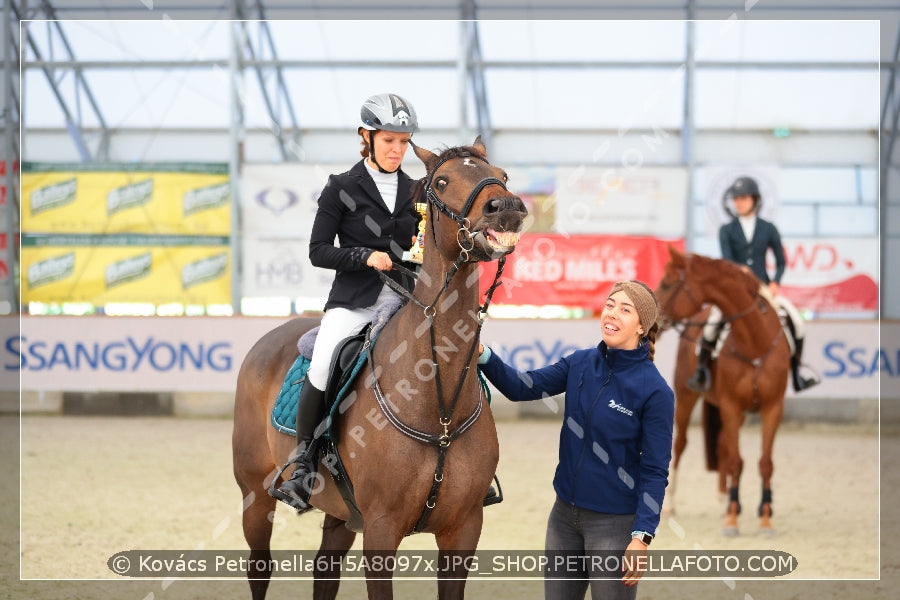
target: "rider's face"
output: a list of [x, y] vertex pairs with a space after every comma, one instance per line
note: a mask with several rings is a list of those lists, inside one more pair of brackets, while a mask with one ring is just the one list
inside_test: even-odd
[[[392, 132], [383, 130], [375, 130], [373, 144], [374, 148], [374, 157], [379, 165], [387, 171], [392, 172], [399, 168], [409, 145], [411, 135], [407, 133]], [[369, 159], [370, 165], [374, 168], [378, 168], [371, 162], [371, 155]]]
[[753, 196], [749, 195], [740, 195], [733, 198], [736, 211], [739, 216], [745, 217], [749, 216], [754, 212], [755, 206]]

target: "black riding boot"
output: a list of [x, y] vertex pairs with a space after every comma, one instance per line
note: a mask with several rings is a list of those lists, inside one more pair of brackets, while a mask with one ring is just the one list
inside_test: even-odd
[[271, 494], [276, 498], [299, 510], [310, 508], [308, 502], [315, 482], [318, 442], [314, 431], [324, 415], [324, 392], [316, 388], [307, 380], [303, 385], [298, 402], [297, 419], [297, 436], [298, 448], [302, 448], [302, 452], [294, 460], [296, 465], [290, 479], [282, 483], [280, 487]]
[[712, 351], [711, 345], [703, 338], [698, 355], [697, 367], [695, 372], [686, 383], [687, 387], [695, 392], [702, 393], [708, 390], [710, 382], [709, 369]]
[[792, 379], [794, 391], [799, 392], [814, 386], [820, 383], [819, 379], [814, 377], [810, 378], [803, 377], [800, 372], [801, 358], [803, 348], [804, 338], [795, 338], [795, 351], [791, 358]]

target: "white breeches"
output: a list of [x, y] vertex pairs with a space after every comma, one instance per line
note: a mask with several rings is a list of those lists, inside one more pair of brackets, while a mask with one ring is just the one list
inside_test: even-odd
[[389, 301], [394, 301], [400, 296], [388, 286], [384, 285], [375, 303], [369, 307], [356, 309], [336, 308], [328, 309], [323, 316], [319, 331], [317, 335], [307, 375], [308, 381], [317, 389], [324, 390], [326, 385], [333, 354], [335, 348], [342, 340], [361, 331], [373, 318], [378, 307], [382, 304]]
[[[784, 312], [793, 325], [794, 335], [795, 339], [802, 339], [805, 335], [805, 322], [797, 309], [792, 302], [782, 295], [779, 295], [774, 298], [774, 302], [778, 310]], [[718, 306], [713, 305], [703, 331], [703, 338], [711, 344], [715, 344], [717, 336], [720, 330], [720, 326], [723, 316], [721, 311]]]

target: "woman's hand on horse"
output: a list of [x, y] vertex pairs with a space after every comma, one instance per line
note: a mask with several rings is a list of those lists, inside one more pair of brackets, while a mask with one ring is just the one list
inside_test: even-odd
[[393, 268], [393, 263], [390, 257], [387, 253], [379, 251], [374, 251], [368, 258], [366, 263], [367, 265], [380, 271], [386, 271]]

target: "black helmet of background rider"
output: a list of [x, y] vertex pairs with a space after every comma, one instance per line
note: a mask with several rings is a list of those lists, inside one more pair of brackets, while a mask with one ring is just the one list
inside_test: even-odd
[[753, 212], [757, 214], [761, 206], [761, 196], [757, 182], [752, 178], [748, 176], [739, 176], [725, 192], [722, 198], [722, 202], [725, 212], [733, 218], [738, 216], [732, 208], [732, 200], [736, 197], [750, 195], [753, 199]]
[[[360, 124], [358, 131], [365, 141], [366, 147], [360, 152], [364, 157], [369, 156], [374, 163], [382, 173], [390, 173], [377, 163], [374, 150], [375, 130], [381, 130], [412, 134], [419, 130], [416, 112], [412, 105], [405, 99], [397, 94], [387, 93], [372, 95], [363, 103], [360, 112]], [[364, 129], [369, 134], [363, 134]]]

